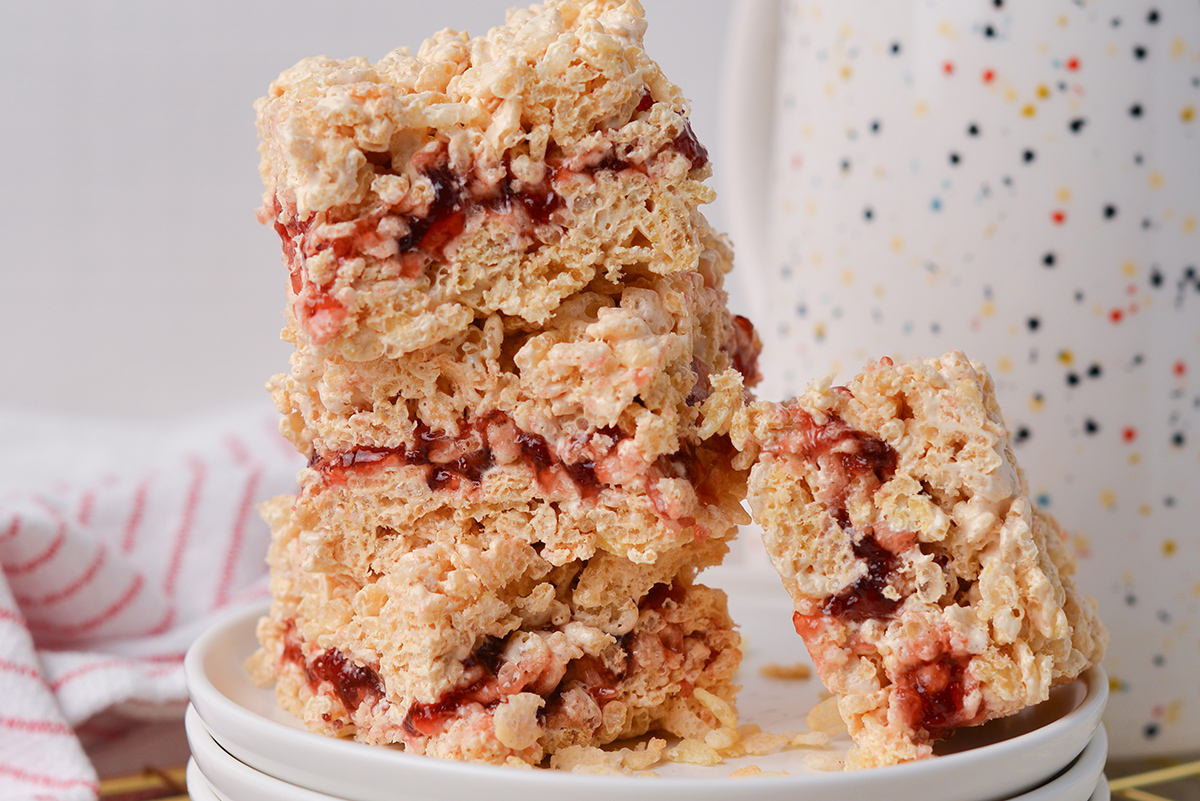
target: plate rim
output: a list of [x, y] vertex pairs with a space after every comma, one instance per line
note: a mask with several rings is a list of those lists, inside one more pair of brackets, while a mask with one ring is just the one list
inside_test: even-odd
[[[312, 738], [306, 742], [332, 756], [348, 756], [382, 770], [414, 769], [432, 778], [463, 780], [469, 778], [504, 784], [527, 784], [527, 772], [490, 764], [436, 758], [329, 737], [299, 728], [288, 727], [245, 707], [218, 689], [204, 671], [204, 658], [218, 641], [239, 625], [249, 624], [267, 613], [270, 601], [261, 600], [230, 610], [212, 623], [189, 648], [184, 663], [189, 693], [198, 715], [216, 742], [224, 746], [224, 732], [211, 729], [211, 707], [242, 722], [241, 729], [287, 733], [282, 736]], [[1074, 732], [1076, 727], [1087, 732], [1064, 766], [1076, 760], [1094, 736], [1108, 698], [1108, 680], [1102, 665], [1093, 665], [1077, 678], [1085, 683], [1085, 696], [1068, 713], [1031, 731], [973, 749], [942, 755], [935, 759], [877, 767], [863, 771], [841, 771], [756, 777], [752, 787], [764, 790], [828, 789], [844, 784], [894, 783], [932, 770], [950, 772], [960, 765], [981, 760], [980, 752], [986, 750], [989, 757], [1000, 758], [1025, 748], [1030, 740], [1059, 739], [1061, 733]], [[638, 786], [629, 782], [640, 777], [589, 774], [547, 770], [536, 773], [541, 788], [569, 792], [585, 787], [619, 791]], [[656, 779], [654, 785], [669, 781], [672, 788], [695, 793], [727, 792], [736, 786], [747, 790], [745, 780], [724, 775], [700, 777], [675, 777]], [[1017, 794], [1032, 788], [1016, 789]]]
[[1027, 792], [1012, 798], [1007, 801], [1059, 801], [1064, 793], [1083, 785], [1082, 789], [1087, 790], [1087, 795], [1083, 796], [1084, 801], [1089, 801], [1095, 793], [1103, 776], [1108, 747], [1108, 737], [1106, 727], [1101, 722], [1083, 750], [1064, 771], [1047, 782]]

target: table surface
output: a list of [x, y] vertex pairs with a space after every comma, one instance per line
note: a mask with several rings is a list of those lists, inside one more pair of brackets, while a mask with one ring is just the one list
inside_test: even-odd
[[1200, 801], [1200, 752], [1176, 758], [1110, 760], [1106, 766], [1106, 774], [1111, 782], [1125, 777], [1141, 775], [1167, 768], [1184, 765], [1193, 765], [1194, 769], [1190, 776], [1160, 783], [1143, 785], [1137, 788], [1141, 792], [1127, 793], [1114, 793], [1114, 799], [1131, 799], [1135, 801], [1156, 801], [1156, 799], [1169, 799], [1169, 801]]

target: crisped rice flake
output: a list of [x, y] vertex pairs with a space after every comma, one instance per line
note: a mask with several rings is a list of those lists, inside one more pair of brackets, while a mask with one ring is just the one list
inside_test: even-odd
[[812, 667], [805, 663], [800, 662], [787, 665], [775, 663], [768, 663], [761, 666], [758, 671], [764, 678], [795, 680], [802, 680], [809, 679], [812, 675]]

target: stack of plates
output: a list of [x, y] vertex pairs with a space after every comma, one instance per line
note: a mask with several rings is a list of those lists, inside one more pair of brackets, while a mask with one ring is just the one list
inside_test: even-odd
[[[666, 763], [654, 767], [659, 778], [584, 775], [544, 770], [527, 770], [435, 759], [310, 733], [296, 720], [276, 707], [272, 690], [255, 687], [244, 673], [243, 663], [256, 647], [253, 627], [266, 608], [261, 605], [226, 617], [198, 639], [187, 656], [186, 669], [192, 702], [185, 723], [193, 758], [188, 768], [188, 787], [194, 801], [386, 801], [481, 797], [501, 801], [560, 795], [576, 801], [646, 801], [676, 798], [698, 801], [729, 799], [830, 801], [877, 797], [905, 801], [1109, 801], [1103, 770], [1108, 742], [1101, 720], [1109, 686], [1102, 670], [1094, 667], [1075, 682], [1055, 689], [1047, 702], [1005, 719], [961, 732], [939, 748], [937, 759], [857, 772], [819, 772], [808, 766], [803, 749], [729, 760], [712, 767]], [[745, 658], [739, 679], [743, 687], [738, 704], [742, 723], [757, 723], [766, 731], [804, 730], [806, 712], [819, 700], [819, 681], [764, 678], [759, 668], [767, 664], [792, 664], [806, 659], [801, 642], [791, 629], [790, 604], [761, 585], [731, 589], [730, 611], [742, 624]], [[751, 763], [766, 771], [786, 771], [786, 776], [730, 778], [730, 772]], [[828, 750], [844, 753], [852, 743], [842, 734]]]

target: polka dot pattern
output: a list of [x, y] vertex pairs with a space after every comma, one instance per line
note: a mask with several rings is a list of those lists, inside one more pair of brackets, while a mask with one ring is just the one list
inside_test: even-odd
[[829, 371], [846, 377], [874, 356], [912, 359], [958, 348], [989, 365], [1036, 501], [1054, 512], [1070, 532], [1085, 589], [1098, 600], [1114, 640], [1105, 665], [1113, 678], [1109, 728], [1113, 753], [1129, 755], [1194, 748], [1200, 737], [1200, 357], [1200, 4], [1134, 0], [1100, 4], [1055, 0], [890, 0], [886, 3], [793, 0], [784, 6], [771, 171], [769, 263], [762, 269], [770, 297], [756, 317], [764, 343], [764, 397], [786, 397]]

